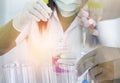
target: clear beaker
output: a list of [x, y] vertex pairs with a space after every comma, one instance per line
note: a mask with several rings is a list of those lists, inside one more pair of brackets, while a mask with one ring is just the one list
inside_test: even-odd
[[63, 64], [55, 65], [47, 64], [49, 65], [46, 65], [42, 66], [40, 70], [41, 76], [40, 75], [41, 79], [41, 82], [39, 83], [77, 83], [77, 77], [76, 70], [74, 65]]

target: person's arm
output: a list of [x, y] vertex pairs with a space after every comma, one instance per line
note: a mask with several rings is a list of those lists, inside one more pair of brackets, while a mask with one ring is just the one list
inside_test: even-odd
[[43, 1], [39, 0], [38, 1], [32, 2], [28, 2], [27, 5], [23, 11], [17, 16], [12, 19], [14, 20], [12, 20], [4, 26], [0, 28], [0, 55], [1, 55], [7, 52], [15, 46], [15, 40], [19, 33], [19, 32], [23, 32], [22, 31], [25, 27], [27, 25], [30, 23], [32, 22], [30, 21], [34, 21], [38, 22], [42, 20], [42, 21], [46, 21], [51, 17], [49, 16], [53, 13], [52, 12], [51, 8], [46, 5]]
[[15, 42], [16, 37], [18, 36], [19, 32], [17, 30], [16, 31], [12, 25], [12, 20], [0, 28], [0, 56], [7, 52], [11, 49], [16, 45]]

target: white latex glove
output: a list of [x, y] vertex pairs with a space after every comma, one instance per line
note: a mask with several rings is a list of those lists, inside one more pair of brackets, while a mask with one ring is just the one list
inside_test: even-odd
[[98, 32], [95, 28], [96, 24], [95, 20], [92, 19], [89, 14], [88, 10], [86, 10], [83, 8], [78, 15], [80, 17], [81, 21], [81, 25], [86, 28], [90, 28], [92, 32], [93, 35], [97, 36], [98, 34]]
[[19, 31], [23, 30], [24, 26], [25, 26], [30, 23], [32, 22], [30, 21], [34, 21], [38, 22], [42, 20], [43, 21], [47, 21], [49, 19], [52, 12], [52, 11], [42, 0], [38, 0], [35, 2], [31, 3], [27, 3], [27, 5], [26, 5], [24, 10], [20, 15], [16, 16], [13, 20], [13, 25], [15, 29]]

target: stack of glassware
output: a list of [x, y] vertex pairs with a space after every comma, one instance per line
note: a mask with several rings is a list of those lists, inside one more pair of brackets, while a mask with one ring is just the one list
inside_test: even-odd
[[75, 67], [74, 65], [62, 64], [57, 65], [57, 66], [55, 65], [47, 64], [43, 66], [39, 67], [38, 66], [36, 71], [36, 67], [34, 65], [18, 64], [7, 64], [2, 66], [3, 74], [3, 83], [77, 83], [77, 77]]

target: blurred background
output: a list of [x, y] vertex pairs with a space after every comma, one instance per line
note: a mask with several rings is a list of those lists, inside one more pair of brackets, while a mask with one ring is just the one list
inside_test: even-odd
[[6, 23], [12, 18], [18, 14], [23, 8], [27, 1], [31, 1], [29, 0], [21, 0], [23, 1], [19, 0], [0, 0], [0, 26], [4, 25]]

